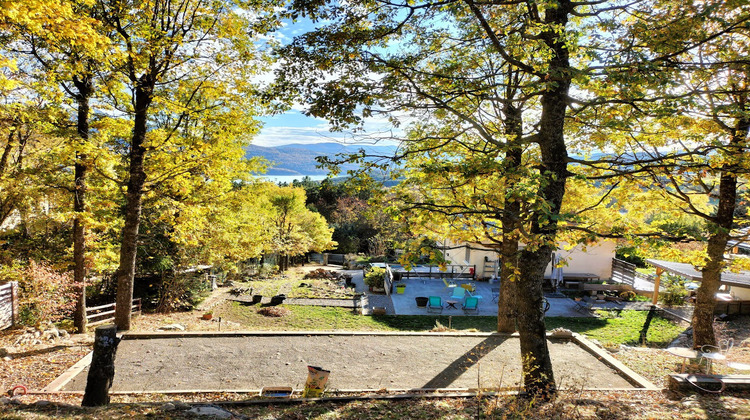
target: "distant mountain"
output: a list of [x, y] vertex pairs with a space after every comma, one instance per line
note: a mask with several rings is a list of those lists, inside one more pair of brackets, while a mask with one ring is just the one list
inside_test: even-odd
[[[338, 154], [351, 154], [356, 153], [363, 148], [368, 154], [377, 155], [391, 155], [396, 151], [396, 146], [348, 145], [344, 145], [337, 143], [319, 143], [315, 144], [291, 144], [274, 147], [267, 147], [251, 145], [246, 148], [246, 157], [263, 157], [272, 163], [266, 175], [276, 176], [291, 175], [326, 175], [328, 171], [316, 167], [317, 163], [315, 157], [320, 156], [327, 156], [333, 158]], [[356, 169], [356, 165], [343, 165], [342, 170]]]

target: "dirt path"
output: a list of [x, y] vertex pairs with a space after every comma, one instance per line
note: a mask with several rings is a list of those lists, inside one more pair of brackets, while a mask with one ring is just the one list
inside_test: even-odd
[[[520, 375], [520, 353], [517, 338], [498, 336], [416, 335], [255, 335], [235, 337], [220, 336], [138, 339], [123, 340], [118, 351], [113, 391], [220, 390], [253, 390], [268, 386], [291, 386], [297, 389], [304, 387], [307, 365], [319, 366], [332, 371], [329, 381], [329, 389], [347, 390], [362, 389], [376, 389], [510, 387], [518, 386]], [[564, 388], [589, 388], [604, 389], [633, 387], [623, 377], [573, 342], [550, 341], [550, 350], [557, 381]], [[66, 385], [63, 390], [84, 390], [87, 373], [83, 372]]]

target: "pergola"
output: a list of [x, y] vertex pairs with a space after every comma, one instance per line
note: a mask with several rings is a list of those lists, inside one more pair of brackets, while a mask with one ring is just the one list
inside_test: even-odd
[[[645, 261], [656, 268], [656, 273], [655, 284], [652, 302], [656, 305], [658, 297], [659, 287], [662, 273], [667, 272], [684, 277], [692, 281], [702, 281], [702, 272], [698, 270], [691, 264], [652, 259], [648, 259]], [[721, 284], [723, 285], [750, 288], [750, 271], [743, 271], [737, 273], [726, 271], [721, 274]]]

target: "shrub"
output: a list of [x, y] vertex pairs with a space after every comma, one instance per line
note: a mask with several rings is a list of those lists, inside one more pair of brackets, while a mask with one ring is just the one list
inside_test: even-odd
[[365, 274], [364, 278], [364, 282], [367, 286], [380, 288], [384, 288], [385, 278], [385, 269], [378, 267], [373, 267]]
[[267, 317], [282, 317], [292, 312], [288, 309], [283, 307], [275, 306], [270, 307], [265, 307], [258, 310], [257, 313]]
[[70, 273], [60, 273], [52, 269], [48, 264], [31, 261], [29, 265], [20, 272], [19, 283], [19, 307], [21, 322], [28, 325], [46, 322], [55, 322], [67, 317], [71, 317], [76, 305], [77, 295], [77, 288], [72, 279]]
[[666, 306], [678, 306], [683, 304], [688, 294], [688, 290], [684, 287], [684, 283], [680, 277], [664, 273], [662, 276], [665, 280], [664, 284], [665, 290], [659, 294], [659, 301]]
[[199, 275], [173, 275], [166, 275], [162, 278], [158, 289], [156, 311], [158, 312], [167, 313], [180, 310], [187, 310], [191, 309], [209, 292], [210, 286], [203, 276]]

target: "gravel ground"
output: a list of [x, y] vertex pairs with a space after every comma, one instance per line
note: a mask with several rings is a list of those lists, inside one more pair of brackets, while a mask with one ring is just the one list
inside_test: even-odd
[[[319, 366], [331, 371], [329, 390], [377, 389], [511, 387], [519, 386], [521, 366], [518, 339], [502, 336], [414, 335], [282, 335], [269, 336], [162, 338], [122, 340], [117, 355], [113, 391], [198, 390], [238, 390], [259, 389], [265, 386], [290, 386], [301, 389], [307, 376], [306, 365]], [[550, 341], [550, 350], [556, 377], [561, 387], [578, 388], [583, 384], [592, 389], [633, 388], [620, 375], [573, 342]], [[62, 389], [72, 391], [85, 389], [85, 370]]]

